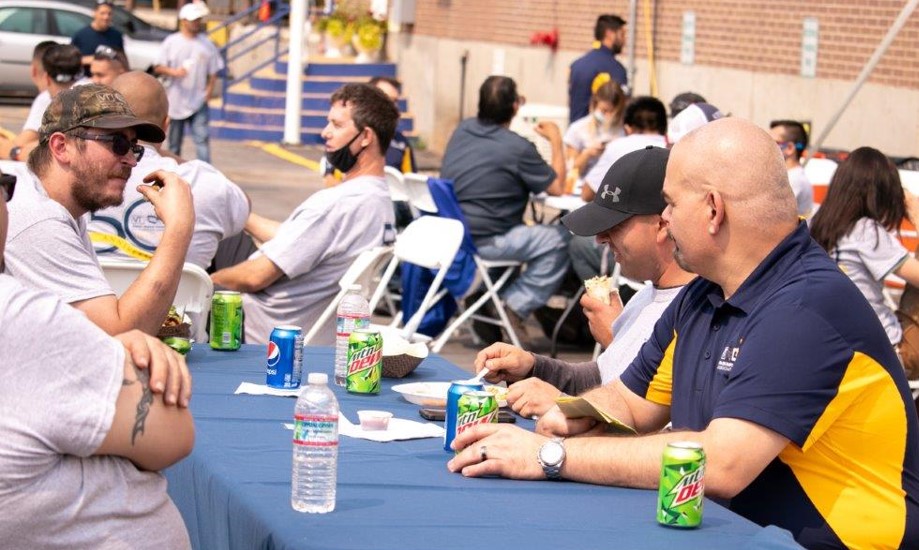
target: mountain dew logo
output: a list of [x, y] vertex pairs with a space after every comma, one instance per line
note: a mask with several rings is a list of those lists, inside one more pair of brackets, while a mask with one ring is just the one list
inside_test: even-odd
[[701, 467], [697, 470], [687, 474], [682, 477], [669, 493], [673, 497], [671, 506], [678, 507], [692, 500], [701, 498], [703, 492], [704, 468]]
[[486, 391], [474, 391], [463, 394], [459, 399], [457, 405], [456, 435], [478, 424], [491, 423], [497, 422], [498, 412], [497, 401], [491, 393]]

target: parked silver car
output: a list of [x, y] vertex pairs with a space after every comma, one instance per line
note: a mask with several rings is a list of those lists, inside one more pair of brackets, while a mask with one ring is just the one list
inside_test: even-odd
[[[0, 0], [0, 94], [36, 93], [30, 78], [29, 71], [34, 46], [45, 39], [68, 44], [72, 35], [92, 21], [95, 0]], [[146, 22], [117, 5], [113, 11], [112, 25], [123, 33], [126, 53], [132, 69], [145, 71], [156, 59], [160, 43], [171, 31], [157, 27]]]

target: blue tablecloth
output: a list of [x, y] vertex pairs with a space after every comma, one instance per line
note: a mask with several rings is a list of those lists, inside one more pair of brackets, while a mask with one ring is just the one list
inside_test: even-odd
[[[535, 482], [498, 479], [468, 479], [448, 472], [445, 465], [451, 455], [443, 450], [440, 438], [385, 443], [342, 437], [340, 443], [337, 509], [328, 515], [299, 514], [290, 507], [291, 433], [281, 425], [293, 419], [294, 399], [232, 394], [241, 381], [265, 383], [265, 347], [245, 345], [239, 352], [216, 352], [200, 344], [187, 357], [195, 383], [191, 406], [198, 434], [193, 454], [166, 471], [170, 495], [184, 517], [195, 549], [324, 549], [517, 548], [557, 550], [571, 548], [796, 548], [788, 533], [774, 528], [763, 529], [708, 500], [701, 529], [687, 530], [666, 529], [655, 522], [656, 492], [547, 481]], [[402, 382], [464, 378], [468, 375], [442, 358], [431, 356], [408, 378], [398, 381], [385, 379], [380, 396], [355, 396], [333, 386], [344, 413], [355, 423], [357, 410], [367, 408], [390, 410], [399, 418], [419, 420], [418, 409], [389, 388]], [[330, 348], [306, 348], [303, 372], [333, 372], [333, 352]]]

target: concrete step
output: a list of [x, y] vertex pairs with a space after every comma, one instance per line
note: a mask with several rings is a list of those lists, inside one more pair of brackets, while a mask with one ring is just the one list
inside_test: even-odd
[[[242, 82], [230, 87], [227, 94], [227, 104], [248, 107], [281, 109], [285, 108], [286, 95], [284, 91], [276, 91], [255, 89], [247, 82]], [[305, 110], [312, 110], [327, 111], [329, 107], [329, 92], [309, 92], [302, 94], [301, 108]], [[397, 103], [401, 112], [406, 112], [408, 107], [406, 98], [402, 98]]]
[[[215, 138], [231, 140], [256, 140], [274, 142], [282, 141], [284, 133], [283, 126], [242, 124], [220, 120], [212, 120], [210, 124], [210, 135]], [[323, 127], [302, 127], [301, 132], [301, 143], [307, 145], [315, 145], [324, 143], [320, 136]]]
[[[210, 102], [210, 114], [212, 120], [222, 120], [235, 123], [248, 124], [255, 126], [283, 126], [285, 117], [284, 108], [275, 108], [255, 107], [235, 105], [228, 102], [225, 109], [220, 101]], [[315, 110], [307, 109], [301, 110], [301, 126], [306, 127], [313, 127], [324, 128], [327, 122], [328, 108]], [[397, 127], [401, 132], [410, 132], [414, 130], [413, 117], [410, 113], [403, 113]]]
[[[338, 76], [357, 77], [366, 81], [375, 76], [396, 77], [397, 71], [396, 65], [392, 63], [355, 63], [352, 58], [319, 58], [310, 60], [304, 67], [304, 73], [307, 77], [318, 76]], [[286, 56], [274, 62], [274, 70], [280, 74], [287, 74], [288, 65]]]

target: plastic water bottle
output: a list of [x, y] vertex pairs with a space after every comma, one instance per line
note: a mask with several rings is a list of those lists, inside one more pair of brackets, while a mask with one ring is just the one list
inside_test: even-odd
[[337, 310], [336, 337], [335, 364], [335, 383], [340, 386], [344, 386], [347, 373], [347, 356], [348, 342], [351, 332], [357, 329], [370, 327], [370, 314], [368, 301], [361, 295], [361, 284], [350, 285], [348, 291], [342, 299]]
[[303, 389], [296, 403], [293, 442], [293, 452], [291, 504], [295, 511], [310, 513], [325, 513], [334, 511], [336, 500], [338, 445], [338, 423], [339, 407], [335, 396], [328, 386], [328, 376], [324, 373], [309, 373], [308, 386]]

